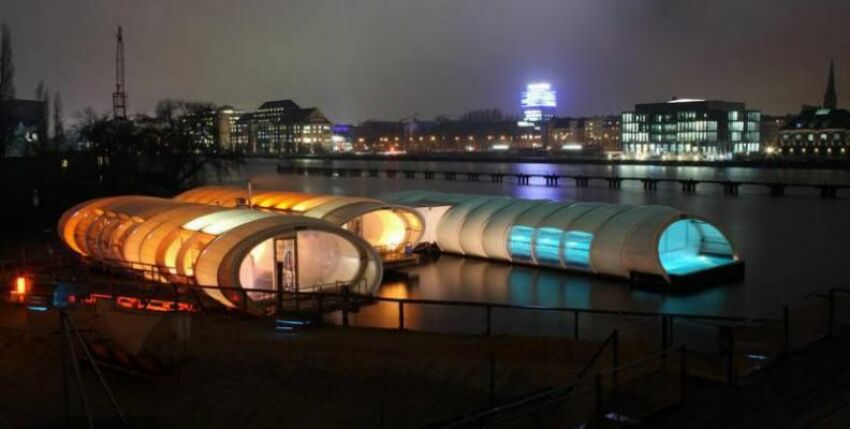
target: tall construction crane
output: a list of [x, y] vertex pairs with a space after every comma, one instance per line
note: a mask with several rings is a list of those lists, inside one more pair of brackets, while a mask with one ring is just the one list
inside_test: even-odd
[[122, 27], [119, 25], [117, 35], [116, 58], [115, 73], [116, 71], [116, 88], [112, 95], [113, 103], [113, 115], [114, 119], [127, 119], [127, 114], [126, 110], [127, 102], [127, 96], [125, 86], [124, 59], [124, 51], [123, 44]]

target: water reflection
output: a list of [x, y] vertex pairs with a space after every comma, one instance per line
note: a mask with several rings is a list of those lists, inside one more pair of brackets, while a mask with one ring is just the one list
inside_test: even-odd
[[[608, 282], [588, 276], [450, 255], [443, 255], [431, 263], [407, 270], [408, 280], [387, 282], [378, 292], [385, 297], [514, 304], [520, 306], [615, 310], [619, 308], [677, 314], [720, 314], [727, 305], [728, 287], [717, 287], [680, 295], [631, 288], [622, 282]], [[636, 322], [648, 323], [651, 319], [615, 314], [579, 314], [578, 328], [574, 312], [558, 312], [494, 308], [490, 327], [494, 334], [557, 336], [573, 336], [578, 329], [582, 338], [602, 339], [614, 328], [632, 329]], [[402, 314], [397, 303], [379, 303], [360, 309], [352, 318], [352, 324], [371, 327], [398, 328], [403, 322], [405, 329], [468, 334], [483, 334], [487, 325], [486, 311], [483, 307], [406, 304]]]
[[[632, 291], [632, 295], [636, 300], [656, 303], [658, 312], [677, 314], [713, 314], [720, 309], [725, 307], [728, 296], [728, 288], [724, 287], [716, 287], [696, 291], [682, 295], [661, 295], [639, 290]], [[714, 312], [710, 312], [713, 308]]]
[[[770, 197], [765, 190], [743, 188], [740, 196], [723, 195], [721, 188], [706, 186], [693, 195], [682, 194], [677, 185], [654, 192], [644, 192], [639, 184], [624, 184], [623, 189], [611, 190], [602, 182], [592, 182], [589, 188], [575, 188], [570, 180], [558, 187], [518, 186], [509, 182], [494, 185], [485, 179], [480, 182], [411, 179], [339, 178], [280, 175], [275, 174], [276, 160], [249, 161], [238, 175], [227, 179], [228, 183], [243, 184], [250, 178], [264, 186], [310, 192], [373, 196], [388, 192], [418, 189], [578, 201], [597, 201], [628, 204], [663, 204], [707, 218], [729, 233], [746, 264], [746, 278], [738, 284], [720, 286], [687, 294], [637, 290], [623, 282], [445, 255], [434, 263], [408, 270], [420, 278], [395, 287], [395, 293], [405, 292], [409, 297], [594, 308], [746, 316], [761, 316], [775, 311], [807, 294], [846, 282], [846, 243], [850, 241], [850, 228], [842, 228], [850, 214], [850, 198], [820, 199], [816, 190], [793, 191], [786, 197]], [[624, 176], [652, 175], [678, 177], [805, 181], [819, 183], [831, 181], [850, 183], [850, 170], [812, 170], [692, 167], [459, 163], [381, 163], [362, 161], [360, 167], [399, 168], [466, 171], [507, 171], [511, 167], [525, 172], [557, 170], [565, 174], [620, 174]]]
[[557, 188], [542, 186], [525, 186], [523, 187], [518, 187], [513, 196], [518, 198], [529, 199], [560, 199], [560, 193]]
[[615, 280], [605, 280], [586, 275], [490, 261], [443, 254], [436, 261], [404, 271], [410, 278], [402, 283], [396, 281], [384, 285], [379, 291], [380, 296], [446, 300], [503, 303], [528, 306], [610, 309], [628, 309], [674, 313], [705, 314], [721, 314], [727, 305], [728, 287], [721, 286], [684, 293], [675, 294], [630, 287], [628, 283]]

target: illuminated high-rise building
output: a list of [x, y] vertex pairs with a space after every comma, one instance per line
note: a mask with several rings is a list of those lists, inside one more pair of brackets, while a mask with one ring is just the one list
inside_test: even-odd
[[747, 155], [760, 151], [760, 129], [761, 113], [757, 110], [746, 109], [744, 103], [691, 99], [675, 99], [662, 103], [637, 104], [633, 110], [622, 113], [621, 128], [622, 146], [627, 155], [643, 158], [685, 157], [714, 160], [728, 159], [737, 155]]
[[523, 122], [536, 123], [544, 122], [554, 117], [556, 112], [557, 102], [556, 92], [549, 83], [540, 82], [528, 84], [526, 88], [522, 93], [521, 103], [521, 107], [523, 114]]

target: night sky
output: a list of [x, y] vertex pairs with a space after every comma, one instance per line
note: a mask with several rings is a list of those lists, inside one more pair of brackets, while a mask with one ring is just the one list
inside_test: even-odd
[[167, 97], [214, 102], [251, 110], [268, 99], [291, 98], [303, 106], [318, 106], [336, 123], [376, 118], [396, 120], [416, 112], [423, 119], [439, 114], [456, 115], [468, 109], [497, 107], [507, 112], [516, 112], [520, 89], [530, 80], [548, 80], [559, 90], [559, 115], [615, 114], [639, 102], [663, 101], [673, 96], [742, 101], [769, 114], [796, 112], [802, 103], [821, 103], [829, 59], [835, 57], [839, 104], [846, 107], [850, 98], [850, 0], [646, 0], [343, 0], [163, 1], [1, 0], [0, 21], [6, 21], [12, 31], [18, 97], [32, 99], [38, 79], [62, 93], [67, 118], [86, 106], [109, 111], [114, 82], [114, 33], [119, 24], [124, 26], [130, 112], [151, 112], [157, 100]]

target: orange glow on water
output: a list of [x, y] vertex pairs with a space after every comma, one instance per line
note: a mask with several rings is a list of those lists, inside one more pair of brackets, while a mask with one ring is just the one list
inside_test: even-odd
[[408, 286], [402, 281], [387, 283], [383, 284], [379, 290], [379, 296], [387, 298], [403, 299], [407, 299], [411, 296], [409, 296]]

